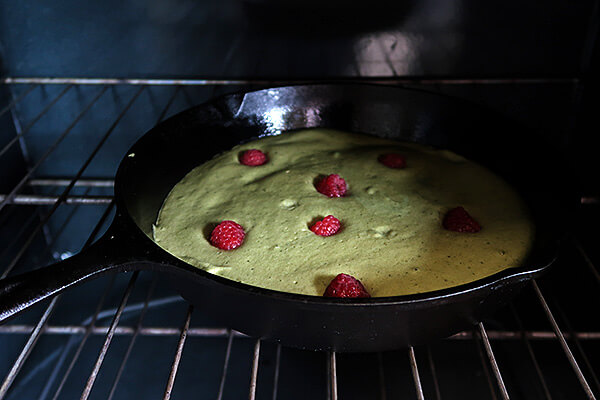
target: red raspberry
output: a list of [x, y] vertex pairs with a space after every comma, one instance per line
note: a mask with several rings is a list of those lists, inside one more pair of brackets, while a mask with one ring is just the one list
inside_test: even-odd
[[225, 220], [216, 226], [211, 233], [210, 240], [211, 244], [216, 247], [223, 250], [231, 250], [241, 246], [245, 237], [245, 232], [242, 226], [233, 221]]
[[397, 169], [401, 169], [406, 167], [406, 161], [405, 157], [399, 154], [395, 153], [390, 153], [386, 154], [383, 154], [378, 157], [378, 161], [387, 167]]
[[248, 166], [259, 166], [264, 164], [267, 162], [267, 158], [266, 154], [259, 150], [255, 149], [250, 149], [252, 150], [247, 150], [243, 152], [240, 156], [239, 160], [241, 164]]
[[318, 192], [325, 195], [329, 197], [342, 197], [346, 194], [347, 186], [345, 180], [337, 174], [331, 174], [324, 178], [319, 181], [315, 186]]
[[324, 296], [329, 297], [360, 298], [371, 297], [365, 288], [359, 280], [347, 274], [339, 274], [332, 280], [325, 291]]
[[320, 236], [329, 236], [333, 235], [338, 232], [341, 226], [340, 222], [337, 218], [332, 215], [328, 215], [320, 221], [318, 221], [312, 226], [310, 228], [311, 231]]
[[451, 209], [447, 212], [443, 220], [443, 224], [444, 228], [451, 231], [460, 232], [475, 233], [481, 230], [481, 226], [474, 220], [462, 206]]

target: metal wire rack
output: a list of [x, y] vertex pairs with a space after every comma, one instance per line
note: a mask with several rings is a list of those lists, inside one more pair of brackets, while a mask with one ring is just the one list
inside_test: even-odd
[[[291, 399], [296, 398], [415, 398], [419, 399], [522, 398], [595, 398], [600, 393], [597, 366], [600, 332], [592, 310], [585, 311], [582, 324], [579, 315], [567, 312], [584, 304], [597, 307], [600, 275], [588, 253], [590, 244], [576, 235], [571, 235], [555, 273], [562, 279], [561, 270], [568, 266], [571, 273], [574, 296], [566, 301], [545, 278], [533, 282], [523, 295], [497, 318], [435, 344], [386, 353], [360, 355], [311, 353], [280, 347], [213, 324], [183, 302], [155, 275], [147, 272], [109, 276], [93, 286], [85, 283], [73, 297], [68, 292], [0, 327], [0, 349], [11, 359], [0, 388], [0, 399], [25, 398], [55, 399], [62, 398], [186, 398], [190, 390], [199, 398]], [[117, 161], [126, 150], [109, 141], [113, 132], [128, 130], [132, 141], [164, 117], [227, 89], [284, 83], [270, 80], [19, 78], [2, 79], [13, 98], [0, 109], [0, 115], [10, 115], [17, 134], [0, 149], [0, 158], [19, 145], [30, 164], [10, 190], [0, 195], [0, 232], [9, 227], [12, 218], [27, 214], [0, 249], [1, 277], [24, 271], [26, 263], [37, 265], [71, 254], [60, 248], [61, 236], [70, 224], [82, 225], [79, 230], [88, 234], [83, 249], [94, 241], [105, 228], [113, 210], [111, 175], [98, 178], [87, 173], [102, 151], [118, 153]], [[61, 145], [101, 100], [112, 104], [115, 110], [113, 119], [100, 124], [81, 149], [65, 146], [67, 154], [77, 152], [79, 165], [60, 178], [41, 174], [45, 162], [54, 162]], [[32, 155], [25, 142], [30, 131], [47, 129], [38, 121], [53, 121], [52, 114], [65, 112], [59, 106], [70, 94], [87, 93], [61, 130]], [[372, 79], [388, 83], [429, 85], [434, 90], [439, 84], [538, 84], [537, 79]], [[158, 117], [121, 127], [130, 111], [145, 97]], [[38, 91], [44, 99], [36, 114], [23, 120], [18, 106]], [[73, 322], [72, 301], [84, 303], [82, 323]], [[93, 219], [81, 218], [80, 210], [86, 207], [96, 209]], [[156, 357], [151, 361], [146, 354], [135, 353], [137, 348], [156, 350]], [[595, 198], [582, 198], [583, 207], [596, 207]], [[577, 79], [558, 79], [550, 83], [577, 84]], [[142, 375], [144, 383], [135, 387], [134, 377]], [[213, 358], [196, 358], [202, 353], [210, 353]]]

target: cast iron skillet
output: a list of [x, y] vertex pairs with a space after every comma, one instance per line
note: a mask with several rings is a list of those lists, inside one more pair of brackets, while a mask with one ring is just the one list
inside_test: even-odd
[[[468, 328], [508, 300], [553, 262], [557, 248], [556, 219], [549, 225], [545, 217], [559, 199], [551, 190], [547, 163], [542, 165], [532, 156], [543, 151], [537, 142], [527, 143], [522, 132], [496, 115], [457, 100], [424, 92], [387, 86], [351, 84], [321, 84], [274, 88], [225, 96], [183, 112], [154, 127], [136, 143], [122, 160], [115, 179], [116, 216], [106, 234], [86, 250], [70, 258], [47, 267], [0, 281], [0, 322], [4, 322], [19, 312], [72, 286], [110, 271], [149, 269], [164, 271], [184, 298], [225, 325], [252, 336], [275, 340], [285, 345], [308, 349], [346, 351], [381, 351], [428, 342]], [[524, 266], [506, 270], [485, 279], [444, 290], [415, 295], [365, 299], [333, 299], [272, 291], [234, 282], [206, 273], [168, 254], [151, 240], [152, 226], [163, 201], [173, 186], [192, 168], [239, 143], [261, 135], [278, 134], [282, 131], [309, 127], [330, 127], [395, 139], [414, 141], [452, 150], [480, 162], [499, 173], [515, 186], [530, 204], [538, 225], [535, 246]]]

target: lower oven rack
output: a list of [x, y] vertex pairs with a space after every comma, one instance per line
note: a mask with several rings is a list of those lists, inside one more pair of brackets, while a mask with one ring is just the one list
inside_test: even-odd
[[[546, 277], [534, 282], [504, 313], [511, 322], [486, 322], [430, 346], [421, 346], [402, 351], [365, 355], [325, 354], [286, 349], [210, 323], [174, 295], [153, 272], [136, 272], [103, 279], [104, 289], [95, 292], [83, 323], [66, 323], [54, 314], [67, 315], [69, 305], [58, 296], [13, 322], [0, 327], [0, 342], [12, 343], [0, 348], [5, 360], [5, 376], [0, 387], [0, 399], [29, 398], [31, 392], [41, 399], [73, 398], [75, 392], [81, 398], [129, 398], [132, 384], [142, 393], [152, 386], [153, 398], [188, 398], [190, 383], [200, 398], [237, 398], [241, 392], [250, 399], [304, 398], [318, 392], [325, 399], [410, 397], [420, 399], [481, 398], [482, 383], [487, 398], [596, 398], [600, 391], [597, 368], [600, 330], [594, 321], [584, 329], [577, 329], [563, 301]], [[82, 247], [90, 245], [106, 227], [114, 210], [111, 178], [89, 176], [87, 170], [110, 145], [113, 133], [120, 134], [129, 111], [156, 87], [166, 90], [156, 100], [156, 120], [134, 123], [136, 136], [143, 134], [151, 125], [222, 90], [288, 83], [271, 80], [216, 80], [37, 78], [3, 78], [12, 98], [0, 111], [0, 115], [11, 115], [16, 135], [0, 148], [0, 158], [19, 146], [29, 166], [10, 189], [0, 195], [0, 232], [22, 213], [27, 214], [0, 248], [0, 277], [22, 272], [23, 263], [68, 257], [72, 253], [60, 248], [61, 237], [73, 223], [88, 237]], [[56, 155], [66, 138], [100, 101], [115, 103], [114, 118], [97, 129], [96, 142], [87, 144], [79, 164], [62, 177], [42, 176], [44, 162], [56, 162]], [[588, 315], [595, 320], [600, 275], [592, 260], [589, 237], [571, 233], [558, 269], [567, 267], [585, 283]], [[78, 111], [70, 115], [64, 127], [44, 149], [31, 156], [25, 138], [62, 109], [56, 108], [72, 93], [79, 93]], [[368, 81], [425, 85], [434, 91], [439, 85], [534, 84], [574, 84], [573, 80], [498, 79], [424, 80], [393, 78]], [[137, 347], [152, 348], [154, 343], [168, 343], [169, 356], [157, 361], [164, 373], [150, 382], [139, 382], [139, 374], [127, 367], [144, 356], [136, 352]], [[194, 358], [201, 343], [200, 351], [219, 348], [218, 355], [208, 360], [212, 379], [202, 386], [194, 386], [195, 367], [185, 360]], [[23, 121], [19, 108], [36, 91], [46, 91], [35, 113]], [[153, 324], [147, 320], [154, 309], [174, 307], [167, 321]], [[80, 219], [80, 210], [94, 207], [94, 218]], [[582, 198], [583, 207], [597, 207], [595, 197]], [[527, 369], [525, 382], [514, 372]], [[452, 379], [453, 373], [469, 380]], [[46, 340], [59, 345], [39, 344]], [[27, 382], [44, 382], [33, 386]]]

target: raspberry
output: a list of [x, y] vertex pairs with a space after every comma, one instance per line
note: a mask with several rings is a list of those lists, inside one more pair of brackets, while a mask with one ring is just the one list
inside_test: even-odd
[[365, 288], [359, 280], [349, 275], [343, 273], [336, 276], [330, 283], [325, 291], [324, 296], [329, 297], [358, 298], [371, 297]]
[[401, 169], [406, 167], [406, 161], [405, 157], [399, 154], [395, 153], [390, 153], [386, 154], [383, 154], [378, 157], [378, 161], [387, 167], [397, 169]]
[[318, 192], [325, 195], [329, 197], [342, 197], [346, 194], [347, 186], [345, 180], [337, 174], [331, 174], [326, 177], [320, 180], [315, 186]]
[[481, 226], [472, 218], [464, 208], [460, 206], [452, 209], [447, 212], [443, 220], [443, 224], [444, 228], [451, 231], [467, 233], [475, 233], [481, 230]]
[[245, 237], [245, 232], [242, 226], [233, 221], [225, 220], [216, 226], [211, 233], [210, 240], [211, 244], [216, 247], [223, 250], [231, 250], [241, 246]]
[[240, 155], [239, 160], [241, 164], [248, 166], [259, 166], [264, 164], [267, 162], [267, 158], [266, 154], [259, 150], [255, 149], [251, 149], [245, 151]]
[[311, 231], [320, 236], [329, 236], [333, 235], [338, 232], [341, 226], [340, 222], [337, 218], [332, 215], [328, 215], [320, 221], [318, 221], [312, 226], [310, 228]]

